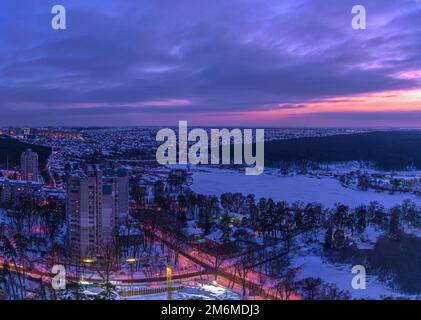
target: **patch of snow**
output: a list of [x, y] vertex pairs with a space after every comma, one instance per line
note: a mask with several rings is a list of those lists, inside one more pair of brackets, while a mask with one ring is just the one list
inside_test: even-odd
[[241, 172], [226, 169], [222, 170], [214, 168], [206, 168], [206, 170], [195, 170], [193, 173], [193, 179], [192, 190], [197, 193], [220, 196], [224, 192], [239, 192], [245, 195], [254, 194], [257, 200], [262, 197], [271, 198], [276, 201], [284, 201], [291, 203], [297, 201], [301, 201], [305, 203], [318, 202], [327, 207], [333, 207], [335, 203], [342, 203], [352, 207], [355, 207], [361, 204], [368, 204], [372, 201], [377, 201], [387, 208], [390, 208], [397, 204], [401, 204], [406, 199], [410, 199], [420, 206], [421, 202], [421, 198], [411, 194], [391, 194], [372, 191], [365, 191], [355, 190], [343, 187], [337, 180], [330, 177], [322, 177], [318, 178], [306, 176], [282, 176], [271, 170], [257, 176], [248, 176]]
[[294, 258], [293, 265], [294, 267], [302, 266], [298, 275], [298, 279], [303, 279], [308, 277], [321, 278], [327, 283], [332, 283], [338, 286], [341, 290], [345, 290], [349, 291], [353, 299], [381, 299], [381, 295], [394, 296], [404, 296], [404, 294], [395, 291], [378, 281], [376, 277], [374, 276], [367, 275], [366, 290], [362, 289], [356, 290], [352, 288], [352, 280], [355, 275], [351, 272], [352, 266], [350, 265], [325, 263], [321, 257], [315, 256], [299, 256]]

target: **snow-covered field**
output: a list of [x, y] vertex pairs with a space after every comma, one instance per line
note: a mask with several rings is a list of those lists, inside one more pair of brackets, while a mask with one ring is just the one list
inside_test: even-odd
[[299, 256], [294, 259], [293, 265], [297, 267], [301, 267], [300, 271], [298, 275], [298, 279], [302, 279], [310, 277], [320, 278], [329, 283], [333, 283], [338, 286], [341, 290], [348, 290], [353, 299], [380, 299], [384, 296], [405, 296], [411, 299], [411, 297], [395, 291], [378, 281], [375, 276], [366, 275], [366, 289], [362, 289], [356, 290], [352, 288], [352, 280], [355, 275], [351, 272], [352, 267], [351, 265], [341, 264], [334, 264], [324, 263], [321, 257], [315, 256]]
[[224, 170], [213, 168], [204, 168], [203, 170], [193, 170], [193, 179], [192, 190], [198, 193], [213, 195], [220, 195], [225, 192], [239, 192], [245, 195], [250, 194], [254, 194], [257, 200], [262, 197], [271, 198], [277, 201], [286, 201], [290, 203], [297, 201], [301, 201], [305, 203], [312, 202], [319, 202], [327, 207], [331, 207], [338, 202], [354, 207], [362, 204], [366, 204], [375, 200], [389, 208], [397, 204], [401, 204], [403, 200], [409, 199], [421, 205], [421, 197], [410, 194], [397, 194], [381, 193], [373, 191], [361, 191], [343, 187], [337, 180], [330, 177], [323, 177], [319, 178], [307, 176], [283, 176], [272, 170], [266, 169], [264, 173], [258, 176], [246, 176], [243, 171]]
[[[245, 195], [254, 194], [257, 200], [262, 197], [271, 198], [276, 201], [284, 201], [291, 203], [296, 201], [309, 202], [320, 202], [326, 207], [332, 207], [337, 203], [343, 203], [353, 208], [361, 204], [367, 204], [373, 201], [377, 201], [387, 208], [400, 204], [406, 199], [414, 201], [417, 205], [421, 205], [421, 197], [406, 193], [400, 193], [390, 194], [386, 192], [381, 193], [372, 190], [364, 191], [343, 187], [339, 181], [330, 176], [324, 176], [318, 177], [307, 175], [283, 176], [273, 169], [266, 169], [261, 176], [246, 176], [243, 171], [212, 168], [194, 168], [192, 190], [198, 193], [218, 196], [225, 192], [239, 192]], [[376, 276], [367, 275], [366, 290], [356, 290], [352, 288], [352, 280], [355, 275], [351, 271], [353, 265], [345, 264], [336, 264], [325, 262], [322, 257], [308, 250], [310, 248], [302, 248], [292, 256], [292, 266], [300, 268], [298, 279], [303, 279], [308, 277], [321, 278], [328, 283], [333, 283], [343, 290], [349, 291], [353, 299], [379, 299], [383, 296], [404, 296], [409, 298], [413, 297], [397, 292], [378, 280]], [[368, 227], [365, 233], [355, 240], [360, 248], [368, 249], [372, 248], [382, 231], [376, 230], [372, 227]], [[419, 229], [410, 230], [406, 232], [418, 235]]]

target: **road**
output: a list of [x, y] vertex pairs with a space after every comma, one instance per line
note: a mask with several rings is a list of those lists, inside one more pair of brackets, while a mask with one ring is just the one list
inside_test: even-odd
[[[244, 279], [239, 278], [236, 268], [231, 264], [225, 262], [216, 270], [212, 262], [212, 256], [191, 245], [187, 241], [183, 241], [176, 246], [169, 235], [163, 230], [155, 228], [153, 230], [156, 239], [163, 242], [166, 246], [177, 252], [183, 257], [204, 269], [197, 271], [180, 274], [174, 273], [172, 278], [175, 280], [192, 279], [199, 277], [213, 275], [218, 277], [218, 283], [224, 287], [231, 288], [242, 296], [243, 290], [243, 286], [248, 289], [249, 293], [246, 297], [254, 299], [279, 299], [272, 288], [276, 281], [253, 270], [249, 271]], [[112, 277], [112, 281], [117, 281], [125, 285], [132, 283], [164, 282], [167, 278], [161, 274], [154, 277], [148, 277], [135, 275], [116, 275]], [[48, 267], [49, 263], [39, 264], [33, 269], [25, 268], [25, 275], [33, 280], [43, 281], [50, 283], [53, 276]], [[72, 275], [69, 271], [66, 277], [67, 281], [74, 282], [80, 281], [80, 276]], [[20, 265], [15, 266], [8, 264], [8, 269], [12, 272], [23, 271], [24, 266]], [[101, 282], [102, 278], [92, 276], [87, 278], [91, 281], [96, 282]], [[4, 268], [5, 263], [4, 259], [0, 256], [0, 269]], [[262, 276], [266, 278], [266, 284], [262, 286], [261, 282]], [[301, 299], [299, 296], [294, 295], [289, 298], [295, 300]], [[143, 228], [148, 228], [148, 225], [142, 225]]]
[[[174, 242], [170, 240], [170, 237], [166, 235], [163, 230], [155, 228], [154, 231], [154, 236], [171, 248], [198, 265], [209, 271], [208, 273], [217, 274], [218, 278], [218, 283], [226, 287], [230, 287], [233, 284], [237, 286], [235, 291], [242, 295], [242, 290], [243, 284], [251, 291], [253, 292], [255, 298], [266, 299], [279, 299], [279, 297], [271, 292], [269, 288], [261, 285], [259, 279], [261, 279], [262, 275], [254, 270], [250, 270], [245, 279], [244, 282], [238, 277], [234, 266], [226, 264], [223, 264], [218, 270], [208, 261], [213, 260], [211, 256], [204, 252], [200, 252], [197, 248], [190, 246], [185, 242], [182, 243], [183, 248], [180, 248], [180, 245], [174, 247]], [[289, 298], [292, 300], [298, 300], [301, 298], [297, 295], [293, 295]], [[274, 284], [276, 280], [272, 279]]]

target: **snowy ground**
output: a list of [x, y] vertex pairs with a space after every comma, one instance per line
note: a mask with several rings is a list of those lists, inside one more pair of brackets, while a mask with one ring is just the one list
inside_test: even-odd
[[[241, 297], [237, 294], [218, 284], [210, 283], [204, 283], [194, 282], [186, 285], [182, 290], [172, 293], [171, 298], [173, 300], [239, 300]], [[127, 298], [122, 297], [119, 299], [132, 300], [167, 300], [167, 293], [165, 292], [163, 293], [147, 295], [126, 297]]]
[[6, 223], [7, 219], [6, 215], [6, 211], [4, 209], [0, 209], [0, 223]]
[[212, 168], [205, 168], [201, 170], [194, 170], [193, 175], [193, 179], [192, 190], [198, 193], [207, 194], [220, 195], [225, 192], [239, 192], [245, 195], [250, 194], [254, 194], [257, 199], [264, 197], [268, 198], [270, 197], [276, 201], [286, 201], [290, 203], [297, 201], [301, 201], [305, 203], [314, 202], [319, 202], [327, 207], [331, 207], [338, 202], [354, 207], [371, 202], [376, 200], [387, 208], [389, 208], [397, 204], [401, 204], [403, 200], [409, 199], [421, 205], [421, 198], [411, 194], [395, 194], [381, 193], [373, 191], [362, 191], [345, 188], [335, 179], [328, 177], [317, 178], [308, 176], [283, 176], [277, 173], [273, 170], [267, 170], [262, 174], [258, 176], [246, 176], [243, 171], [223, 170]]
[[296, 256], [293, 261], [293, 267], [302, 267], [298, 275], [298, 279], [303, 279], [309, 277], [320, 278], [329, 283], [333, 283], [338, 286], [341, 290], [348, 290], [353, 299], [381, 299], [381, 296], [393, 296], [400, 297], [404, 296], [408, 298], [415, 298], [395, 291], [378, 281], [375, 276], [367, 275], [366, 282], [366, 289], [362, 289], [356, 290], [352, 288], [352, 280], [355, 275], [351, 272], [352, 267], [351, 265], [343, 264], [336, 264], [324, 263], [321, 257], [315, 256]]
[[[225, 192], [239, 192], [245, 195], [254, 194], [257, 200], [262, 197], [271, 198], [277, 201], [285, 201], [291, 204], [295, 201], [310, 202], [319, 202], [330, 208], [339, 202], [347, 205], [353, 208], [361, 204], [367, 204], [372, 201], [377, 201], [387, 208], [400, 204], [406, 199], [414, 201], [417, 205], [421, 205], [421, 198], [411, 194], [393, 194], [370, 191], [362, 191], [343, 187], [337, 180], [329, 176], [321, 177], [314, 177], [301, 175], [291, 176], [283, 176], [272, 169], [267, 169], [261, 176], [246, 176], [243, 171], [225, 170], [214, 168], [202, 168], [193, 168], [193, 181], [192, 190], [198, 193], [220, 195]], [[310, 277], [321, 278], [328, 283], [333, 283], [343, 290], [349, 291], [353, 299], [379, 299], [383, 296], [396, 296], [410, 298], [414, 297], [397, 292], [378, 280], [376, 276], [367, 275], [366, 290], [356, 290], [352, 288], [352, 280], [355, 275], [351, 270], [353, 265], [345, 264], [334, 264], [323, 261], [322, 257], [317, 255], [317, 250], [313, 253], [308, 246], [292, 256], [292, 266], [300, 267], [299, 279]], [[361, 237], [354, 239], [360, 249], [372, 249], [381, 231], [369, 226]], [[419, 229], [404, 228], [406, 232], [419, 236]]]

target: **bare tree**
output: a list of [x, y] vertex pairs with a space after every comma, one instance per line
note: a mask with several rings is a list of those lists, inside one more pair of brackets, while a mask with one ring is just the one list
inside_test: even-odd
[[104, 282], [105, 286], [106, 296], [107, 299], [110, 299], [111, 295], [112, 287], [110, 281], [112, 273], [113, 272], [118, 269], [118, 259], [116, 251], [116, 246], [114, 241], [113, 241], [102, 244], [99, 248], [98, 255], [96, 266], [96, 270]]
[[248, 279], [248, 275], [251, 270], [252, 261], [252, 257], [250, 254], [246, 254], [237, 261], [234, 266], [235, 270], [235, 273], [238, 274], [242, 284], [243, 294], [243, 296], [246, 296], [247, 292], [246, 293]]
[[301, 289], [303, 296], [304, 299], [309, 300], [317, 300], [318, 297], [320, 292], [320, 288], [323, 283], [323, 279], [310, 277], [300, 281]]
[[291, 296], [295, 294], [299, 286], [296, 280], [296, 276], [299, 270], [298, 268], [294, 268], [287, 271], [284, 277], [276, 284], [275, 288], [277, 293], [281, 300], [290, 300]]
[[[12, 296], [22, 299], [26, 296], [25, 275], [25, 265], [20, 263], [24, 257], [22, 249], [23, 244], [14, 245], [10, 239], [5, 236], [0, 236], [0, 251], [5, 260], [4, 269], [7, 270]], [[17, 242], [23, 242], [17, 238], [16, 238]], [[15, 277], [17, 281], [15, 283]]]
[[215, 280], [217, 280], [218, 275], [224, 262], [228, 259], [230, 251], [231, 251], [230, 244], [222, 245], [217, 245], [212, 248], [212, 258], [213, 256], [212, 262], [215, 274]]

